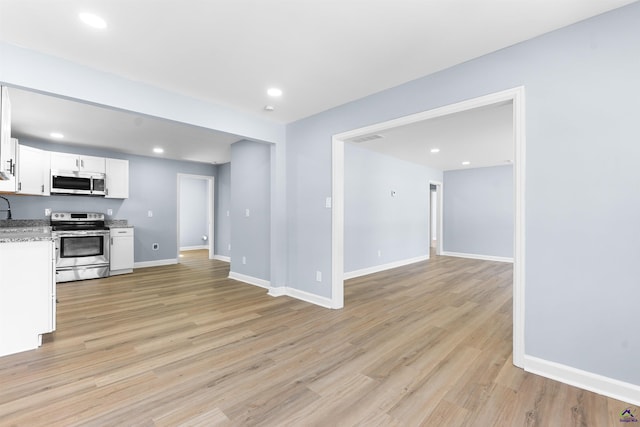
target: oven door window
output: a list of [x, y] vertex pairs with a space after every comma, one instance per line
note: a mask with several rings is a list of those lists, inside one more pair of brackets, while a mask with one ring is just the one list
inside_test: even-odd
[[105, 236], [69, 236], [65, 237], [63, 235], [60, 239], [60, 258], [72, 258], [87, 257], [104, 256], [104, 242]]

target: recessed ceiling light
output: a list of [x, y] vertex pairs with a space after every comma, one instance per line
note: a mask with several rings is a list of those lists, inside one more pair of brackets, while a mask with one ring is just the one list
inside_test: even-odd
[[283, 93], [281, 89], [273, 87], [267, 90], [267, 94], [272, 97], [280, 97], [282, 94]]
[[433, 148], [429, 151], [432, 153], [436, 153], [440, 152], [440, 149], [438, 148]]
[[50, 137], [57, 139], [61, 139], [65, 137], [64, 136], [62, 133], [58, 132], [51, 132], [50, 135]]
[[265, 111], [271, 112], [275, 110], [275, 107], [271, 105], [266, 105], [264, 108]]
[[462, 165], [467, 166], [471, 164], [471, 162], [469, 161], [464, 161], [463, 160]]
[[91, 13], [83, 12], [78, 14], [79, 19], [87, 25], [97, 29], [104, 29], [108, 26], [105, 20], [97, 15]]
[[164, 149], [160, 147], [155, 147], [154, 149], [153, 147], [153, 152], [159, 154], [163, 153], [164, 151]]

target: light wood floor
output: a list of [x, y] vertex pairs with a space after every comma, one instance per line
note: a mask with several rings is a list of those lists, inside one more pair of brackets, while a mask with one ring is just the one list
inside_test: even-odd
[[511, 264], [443, 257], [346, 282], [344, 310], [328, 310], [286, 297], [272, 298], [262, 289], [227, 279], [228, 263], [206, 260], [206, 252], [188, 252], [180, 265], [140, 269], [130, 275], [58, 285], [58, 327], [40, 349], [0, 358], [0, 426], [175, 426], [180, 425], [343, 426], [620, 426], [619, 415], [627, 404], [523, 372], [512, 366]]

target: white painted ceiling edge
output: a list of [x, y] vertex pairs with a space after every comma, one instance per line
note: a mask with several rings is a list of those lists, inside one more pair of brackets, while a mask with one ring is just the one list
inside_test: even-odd
[[[91, 3], [92, 11], [104, 17], [109, 25], [105, 31], [87, 29], [77, 18], [77, 13], [86, 9], [86, 2], [75, 0], [61, 2], [1, 0], [0, 40], [130, 79], [282, 123], [294, 121], [446, 68], [633, 2], [629, 0], [561, 0], [550, 2], [535, 0], [452, 0], [442, 1], [388, 0], [366, 1], [357, 0], [292, 2], [285, 0], [241, 1], [223, 0], [204, 2], [193, 0], [159, 2], [148, 0], [129, 1], [124, 9], [119, 2], [100, 0]], [[219, 146], [203, 154], [199, 144], [180, 144], [180, 151], [165, 154], [171, 158], [223, 163], [233, 136], [204, 130], [200, 131], [176, 124], [175, 132], [165, 128], [169, 123], [143, 117], [147, 141], [163, 133], [179, 140], [206, 138], [208, 145]], [[116, 135], [103, 134], [111, 149], [118, 150], [117, 144], [133, 147], [126, 134], [139, 141], [141, 129], [124, 125]], [[25, 113], [15, 111], [16, 132], [25, 134], [45, 131], [35, 129], [35, 121]], [[122, 113], [107, 109], [101, 123], [139, 122], [139, 117], [115, 117]], [[275, 101], [266, 94], [267, 87], [281, 87], [285, 93]], [[71, 128], [60, 132], [74, 135], [73, 121], [61, 119]], [[95, 142], [82, 138], [82, 144], [104, 146], [105, 142]], [[85, 122], [82, 110], [76, 112], [76, 123]], [[265, 112], [264, 104], [274, 104], [275, 111]], [[142, 143], [138, 154], [148, 155]], [[28, 111], [38, 110], [33, 103]], [[76, 137], [66, 141], [75, 144]], [[30, 123], [28, 130], [22, 123]]]

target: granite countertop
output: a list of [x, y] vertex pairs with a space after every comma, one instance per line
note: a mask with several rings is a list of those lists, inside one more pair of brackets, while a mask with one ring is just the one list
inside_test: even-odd
[[128, 220], [124, 219], [114, 219], [110, 220], [105, 220], [105, 225], [109, 227], [110, 228], [133, 228], [133, 225], [128, 225]]
[[52, 241], [51, 227], [47, 226], [35, 226], [31, 227], [27, 226], [20, 226], [18, 227], [0, 227], [0, 243], [15, 242]]
[[[53, 239], [49, 220], [43, 220], [35, 219], [31, 220], [27, 219], [14, 220], [0, 220], [0, 243], [13, 242], [48, 241]], [[133, 228], [133, 226], [128, 224], [128, 220], [112, 219], [105, 221], [105, 225], [111, 228]]]

